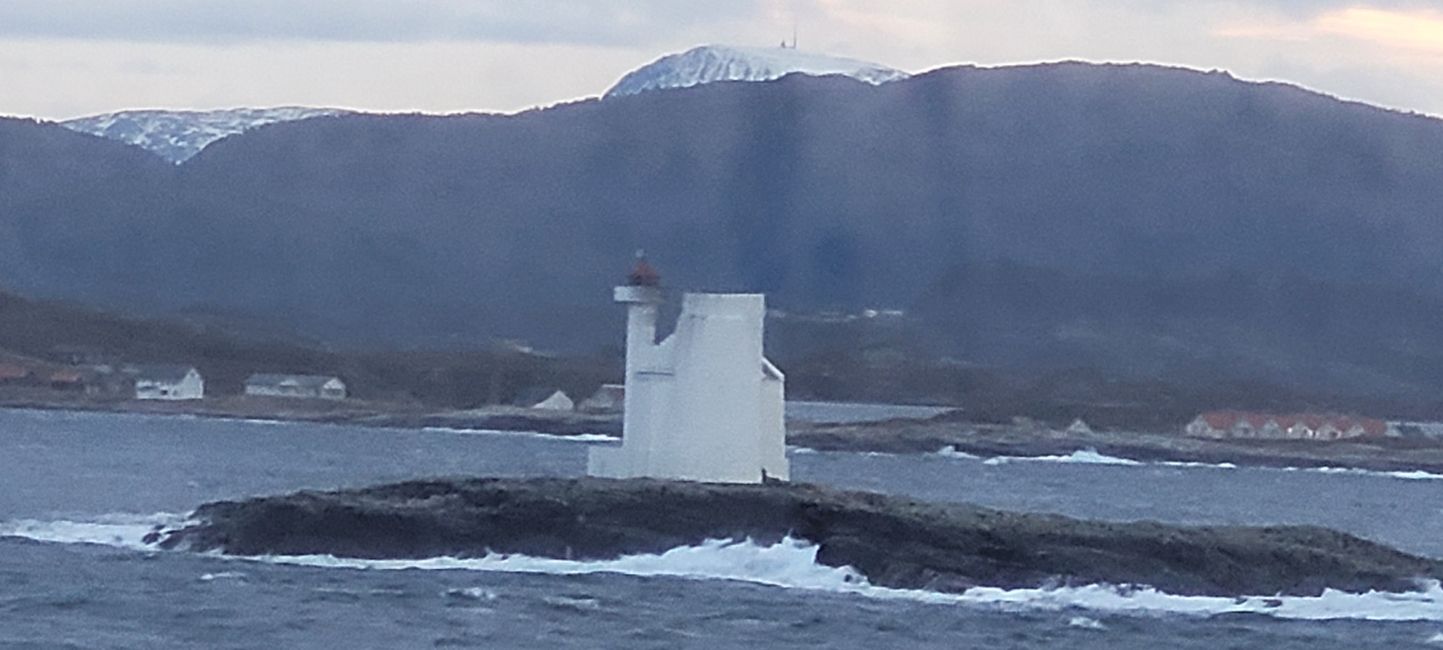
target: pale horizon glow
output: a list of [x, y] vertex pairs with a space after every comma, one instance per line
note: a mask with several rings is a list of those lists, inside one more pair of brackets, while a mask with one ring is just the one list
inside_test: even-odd
[[799, 29], [801, 49], [879, 63], [914, 73], [961, 63], [990, 67], [1068, 60], [1127, 63], [1140, 62], [1228, 72], [1241, 79], [1286, 82], [1335, 96], [1405, 111], [1443, 116], [1443, 11], [1434, 3], [1405, 0], [1202, 0], [1186, 3], [1151, 0], [756, 0], [697, 6], [665, 0], [538, 0], [524, 4], [497, 0], [260, 0], [220, 4], [201, 0], [12, 0], [0, 6], [0, 114], [57, 120], [122, 110], [308, 106], [379, 112], [513, 112], [598, 96], [628, 71], [667, 54], [703, 44], [773, 46]]

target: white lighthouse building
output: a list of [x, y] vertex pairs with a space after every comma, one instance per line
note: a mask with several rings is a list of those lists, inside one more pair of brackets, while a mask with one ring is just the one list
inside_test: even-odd
[[592, 447], [587, 470], [591, 476], [618, 478], [645, 477], [731, 483], [757, 483], [766, 478], [788, 479], [789, 473], [785, 452], [784, 375], [763, 356], [764, 295], [756, 294], [685, 294], [675, 332], [659, 344], [656, 340], [658, 308], [663, 301], [657, 274], [644, 260], [639, 260], [626, 285], [614, 288], [615, 301], [628, 307], [623, 439], [621, 447]]

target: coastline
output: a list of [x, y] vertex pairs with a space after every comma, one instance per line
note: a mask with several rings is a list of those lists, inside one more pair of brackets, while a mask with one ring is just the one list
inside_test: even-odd
[[[1389, 472], [1419, 471], [1443, 475], [1443, 441], [1394, 439], [1319, 441], [1214, 440], [1159, 433], [1057, 431], [1040, 427], [970, 423], [951, 413], [924, 419], [903, 418], [880, 421], [842, 423], [788, 422], [787, 445], [823, 452], [926, 454], [943, 450], [985, 458], [1062, 456], [1091, 450], [1106, 456], [1141, 462], [1163, 462], [1274, 468], [1334, 468]], [[190, 402], [99, 399], [81, 395], [28, 394], [12, 392], [0, 393], [0, 408], [210, 418], [232, 420], [290, 422], [404, 429], [450, 429], [460, 431], [530, 432], [569, 438], [621, 437], [621, 416], [550, 412], [504, 406], [459, 410], [437, 410], [410, 404], [348, 400], [341, 402], [228, 396]]]
[[788, 443], [814, 450], [895, 453], [935, 453], [942, 450], [986, 458], [1005, 457], [1052, 457], [1090, 451], [1106, 456], [1146, 463], [1190, 463], [1268, 468], [1333, 468], [1388, 472], [1419, 471], [1443, 475], [1443, 442], [1389, 438], [1365, 440], [1315, 441], [1265, 440], [1218, 440], [1187, 437], [1179, 434], [1116, 432], [1075, 432], [1023, 427], [967, 423], [946, 416], [924, 420], [897, 420], [862, 424], [814, 425], [789, 430]]

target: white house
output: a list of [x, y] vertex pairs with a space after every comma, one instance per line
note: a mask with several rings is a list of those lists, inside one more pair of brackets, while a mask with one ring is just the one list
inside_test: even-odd
[[316, 399], [344, 400], [347, 396], [347, 386], [340, 378], [332, 376], [277, 374], [257, 373], [246, 379], [244, 390], [246, 395], [259, 396]]
[[625, 386], [621, 384], [603, 384], [595, 393], [578, 404], [578, 410], [589, 413], [621, 413], [624, 407]]
[[572, 398], [563, 391], [553, 388], [538, 387], [523, 391], [513, 403], [517, 406], [530, 409], [561, 411], [571, 411], [576, 407]]
[[641, 259], [626, 285], [615, 288], [614, 301], [628, 306], [628, 321], [622, 445], [591, 447], [588, 463], [589, 475], [616, 478], [645, 477], [731, 483], [758, 483], [767, 478], [788, 479], [783, 413], [784, 375], [763, 356], [764, 296], [755, 294], [685, 294], [675, 331], [659, 344], [656, 340], [658, 306], [663, 302], [657, 274]]
[[135, 399], [162, 400], [195, 400], [204, 398], [204, 382], [202, 376], [194, 367], [181, 365], [145, 365], [133, 367]]

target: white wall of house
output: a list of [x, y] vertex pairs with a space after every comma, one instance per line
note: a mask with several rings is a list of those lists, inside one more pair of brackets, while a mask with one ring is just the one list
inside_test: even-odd
[[179, 382], [171, 382], [141, 378], [137, 379], [135, 383], [135, 399], [176, 401], [181, 400], [196, 400], [204, 398], [204, 382], [200, 374], [194, 369], [190, 369]]
[[318, 387], [305, 383], [297, 379], [289, 379], [276, 383], [247, 383], [244, 390], [245, 394], [253, 396], [280, 397], [308, 399], [331, 399], [338, 400], [347, 398], [347, 389], [345, 384], [338, 378], [333, 377]]
[[325, 399], [337, 399], [335, 400], [345, 399], [348, 395], [348, 391], [346, 385], [338, 378], [330, 378], [321, 388], [319, 397]]
[[1185, 427], [1185, 433], [1189, 436], [1194, 437], [1217, 438], [1221, 438], [1225, 437], [1226, 432], [1213, 428], [1204, 417], [1200, 416], [1196, 418]]
[[531, 405], [530, 408], [544, 410], [548, 410], [567, 411], [574, 410], [574, 402], [564, 391], [556, 391], [541, 402]]
[[602, 386], [591, 396], [583, 400], [577, 405], [578, 409], [585, 412], [602, 413], [622, 412], [624, 401], [624, 386], [617, 384], [608, 384]]

